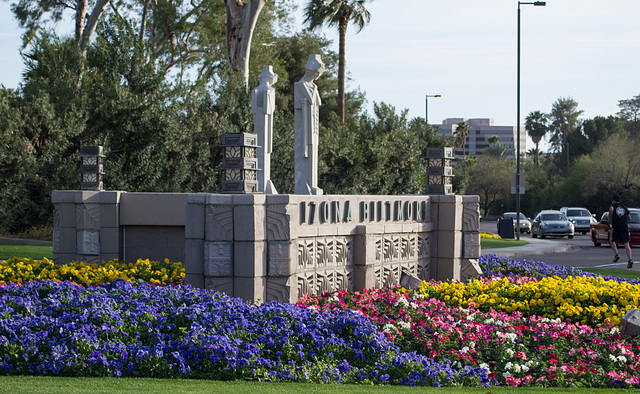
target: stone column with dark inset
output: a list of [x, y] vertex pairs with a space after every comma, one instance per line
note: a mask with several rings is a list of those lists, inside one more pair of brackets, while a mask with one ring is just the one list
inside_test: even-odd
[[323, 190], [318, 187], [318, 156], [319, 134], [319, 109], [321, 101], [317, 86], [313, 83], [324, 71], [325, 66], [319, 55], [310, 55], [306, 66], [307, 70], [302, 79], [294, 84], [295, 130], [295, 194], [316, 195], [321, 195]]

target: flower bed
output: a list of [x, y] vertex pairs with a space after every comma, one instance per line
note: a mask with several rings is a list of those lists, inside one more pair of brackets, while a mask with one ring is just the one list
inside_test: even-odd
[[[272, 303], [254, 305], [213, 292], [182, 285], [160, 286], [154, 283], [183, 278], [184, 272], [179, 263], [168, 263], [175, 269], [163, 272], [155, 262], [143, 261], [106, 270], [101, 280], [93, 280], [93, 272], [102, 268], [75, 263], [67, 267], [64, 275], [73, 275], [74, 282], [93, 284], [84, 286], [62, 280], [61, 267], [25, 259], [0, 262], [4, 280], [18, 283], [0, 285], [0, 375], [20, 374], [78, 376], [192, 377], [190, 378], [418, 385], [485, 385], [640, 388], [640, 339], [621, 335], [614, 324], [629, 307], [638, 307], [638, 282], [611, 277], [605, 279], [570, 268], [506, 259], [496, 256], [483, 256], [480, 262], [486, 277], [464, 284], [453, 281], [424, 283], [416, 292], [398, 287], [357, 292], [342, 291], [301, 298], [296, 305]], [[110, 279], [112, 284], [93, 285]], [[142, 278], [140, 272], [155, 272]]]
[[188, 377], [214, 379], [249, 379], [253, 380], [358, 383], [378, 383], [436, 385], [444, 384], [475, 385], [488, 382], [486, 369], [474, 367], [455, 367], [445, 360], [439, 361], [414, 353], [402, 353], [363, 315], [354, 311], [320, 312], [287, 304], [270, 303], [253, 305], [209, 291], [183, 286], [152, 286], [118, 281], [108, 286], [84, 287], [65, 282], [39, 281], [19, 285], [6, 285], [1, 289], [0, 318], [0, 372], [6, 374], [27, 374], [73, 376], [87, 376]]
[[142, 281], [154, 284], [169, 285], [182, 284], [185, 274], [184, 266], [180, 263], [171, 262], [167, 259], [163, 262], [144, 260], [140, 259], [134, 263], [127, 263], [114, 260], [100, 264], [95, 264], [80, 262], [71, 262], [63, 264], [56, 264], [52, 261], [45, 258], [41, 260], [36, 260], [29, 258], [13, 258], [6, 261], [0, 261], [0, 283], [14, 283], [29, 282], [37, 280], [71, 281], [79, 284], [90, 285], [109, 283], [119, 279], [130, 281]]

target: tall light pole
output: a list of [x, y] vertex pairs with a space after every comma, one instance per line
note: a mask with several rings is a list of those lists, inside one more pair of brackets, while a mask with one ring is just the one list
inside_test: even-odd
[[516, 163], [517, 163], [516, 174], [516, 239], [520, 240], [520, 163], [520, 51], [520, 28], [521, 12], [520, 5], [546, 6], [546, 2], [542, 1], [528, 2], [524, 2], [518, 1], [517, 16], [517, 142]]
[[428, 95], [427, 93], [425, 100], [425, 123], [428, 130], [428, 98], [430, 97], [434, 97], [439, 98], [442, 96], [438, 94], [434, 95]]

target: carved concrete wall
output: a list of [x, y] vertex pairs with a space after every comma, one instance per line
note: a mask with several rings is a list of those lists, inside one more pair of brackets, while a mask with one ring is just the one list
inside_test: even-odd
[[[403, 271], [424, 280], [468, 279], [479, 275], [478, 261], [480, 254], [479, 229], [479, 198], [475, 196], [434, 195], [398, 196], [330, 196], [241, 194], [179, 194], [82, 191], [57, 191], [51, 196], [54, 203], [54, 258], [58, 261], [99, 261], [120, 258], [129, 250], [156, 245], [130, 245], [142, 239], [153, 239], [170, 248], [167, 238], [184, 228], [184, 246], [185, 282], [197, 287], [212, 289], [249, 300], [295, 302], [299, 297], [338, 289], [357, 290], [398, 284]], [[150, 236], [122, 236], [125, 231], [134, 229], [141, 231], [151, 227]]]

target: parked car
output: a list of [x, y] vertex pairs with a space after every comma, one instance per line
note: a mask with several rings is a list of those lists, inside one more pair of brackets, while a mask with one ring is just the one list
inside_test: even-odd
[[[591, 238], [594, 246], [599, 246], [602, 244], [609, 244], [609, 234], [611, 229], [608, 223], [608, 218], [609, 212], [603, 213], [599, 222], [591, 225], [590, 228]], [[630, 235], [630, 245], [635, 246], [640, 245], [640, 209], [634, 208], [629, 208], [631, 219], [628, 224]]]
[[574, 225], [563, 213], [557, 210], [543, 210], [537, 214], [532, 223], [532, 237], [535, 238], [537, 237], [544, 238], [548, 236], [552, 236], [573, 238], [574, 234]]
[[595, 214], [591, 214], [589, 210], [585, 208], [581, 207], [563, 207], [559, 209], [574, 225], [574, 229], [575, 233], [580, 232], [583, 234], [587, 234], [590, 230], [590, 225], [598, 223], [595, 217]]
[[[530, 218], [528, 218], [521, 212], [519, 217], [520, 219], [520, 234], [524, 233], [531, 234], [531, 223]], [[514, 231], [515, 231], [517, 223], [516, 224], [517, 212], [506, 212], [501, 216], [499, 220], [506, 219], [513, 219]], [[500, 231], [500, 225], [498, 221], [497, 228], [498, 234]]]

